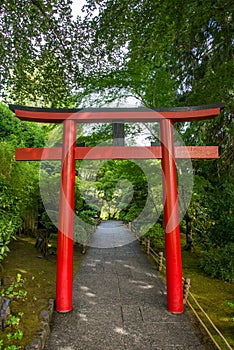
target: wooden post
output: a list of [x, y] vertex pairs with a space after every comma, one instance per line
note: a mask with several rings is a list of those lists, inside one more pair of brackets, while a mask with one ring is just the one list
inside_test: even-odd
[[162, 271], [163, 263], [163, 252], [159, 252], [159, 255], [158, 268], [159, 271]]
[[187, 301], [188, 296], [190, 287], [191, 286], [191, 282], [190, 278], [185, 278], [183, 286], [183, 304], [185, 305]]
[[146, 250], [148, 256], [150, 253], [150, 239], [151, 238], [147, 237], [147, 249]]

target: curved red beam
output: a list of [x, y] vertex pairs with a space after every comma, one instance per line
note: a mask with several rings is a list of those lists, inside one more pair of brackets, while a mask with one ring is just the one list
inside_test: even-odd
[[157, 122], [164, 119], [169, 119], [175, 122], [180, 122], [202, 120], [214, 118], [219, 114], [221, 109], [226, 105], [223, 104], [217, 104], [213, 105], [170, 108], [147, 108], [143, 107], [135, 108], [101, 108], [67, 109], [38, 108], [15, 105], [9, 105], [9, 107], [19, 119], [26, 121], [30, 121], [48, 123], [61, 123], [65, 120], [70, 119], [80, 123], [97, 123], [120, 122]]

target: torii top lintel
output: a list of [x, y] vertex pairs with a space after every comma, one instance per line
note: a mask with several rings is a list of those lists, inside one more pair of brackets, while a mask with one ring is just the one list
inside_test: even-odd
[[46, 123], [61, 123], [66, 119], [74, 120], [79, 123], [97, 123], [120, 122], [158, 122], [163, 119], [169, 119], [175, 122], [196, 121], [214, 118], [219, 114], [221, 109], [226, 105], [222, 104], [214, 104], [212, 105], [170, 108], [147, 108], [143, 107], [135, 108], [94, 108], [72, 109], [67, 109], [39, 108], [14, 105], [9, 106], [18, 118], [25, 121], [30, 121]]

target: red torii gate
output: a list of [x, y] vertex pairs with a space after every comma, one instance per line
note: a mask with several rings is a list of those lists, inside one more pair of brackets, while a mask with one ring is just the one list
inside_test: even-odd
[[[183, 313], [182, 268], [180, 242], [180, 232], [178, 208], [178, 199], [175, 158], [218, 158], [218, 146], [200, 146], [174, 147], [173, 122], [196, 121], [215, 118], [219, 113], [224, 104], [194, 107], [164, 108], [157, 109], [141, 108], [134, 108], [64, 109], [38, 108], [13, 105], [8, 106], [20, 120], [48, 123], [63, 123], [63, 141], [62, 148], [36, 148], [16, 149], [15, 155], [17, 160], [62, 160], [58, 233], [57, 268], [56, 297], [56, 309], [60, 312], [68, 312], [72, 310], [73, 249], [74, 221], [74, 194], [75, 172], [75, 161], [85, 159], [138, 159], [161, 158], [163, 174], [164, 215], [167, 291], [167, 299], [168, 311], [174, 313]], [[112, 122], [160, 122], [160, 136], [161, 146], [143, 147], [123, 147], [119, 146], [105, 147], [76, 147], [76, 123], [109, 123]]]

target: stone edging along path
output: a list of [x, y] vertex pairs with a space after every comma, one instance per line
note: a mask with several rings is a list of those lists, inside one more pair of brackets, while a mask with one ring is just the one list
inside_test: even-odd
[[33, 339], [30, 343], [30, 344], [25, 347], [25, 350], [43, 350], [48, 337], [49, 337], [50, 331], [50, 325], [52, 317], [54, 310], [55, 300], [53, 299], [49, 299], [48, 305], [47, 309], [41, 311], [40, 315], [41, 323], [41, 327], [37, 332], [37, 337]]

